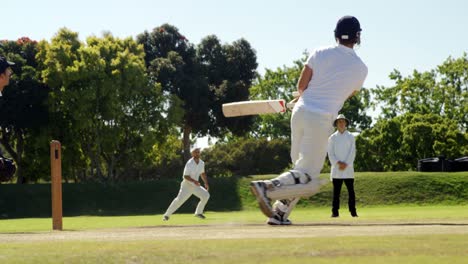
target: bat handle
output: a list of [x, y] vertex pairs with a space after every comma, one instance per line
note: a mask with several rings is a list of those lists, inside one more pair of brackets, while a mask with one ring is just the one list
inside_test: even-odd
[[294, 108], [295, 103], [298, 101], [299, 97], [296, 97], [288, 103], [286, 104], [288, 105], [286, 105], [288, 109], [290, 109]]

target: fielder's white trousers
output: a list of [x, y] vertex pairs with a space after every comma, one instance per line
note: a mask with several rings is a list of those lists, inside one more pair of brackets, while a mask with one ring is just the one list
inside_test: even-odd
[[176, 198], [172, 202], [164, 215], [169, 216], [173, 214], [192, 194], [201, 199], [196, 208], [195, 214], [203, 214], [206, 205], [210, 196], [209, 192], [205, 188], [201, 186], [197, 186], [185, 180], [183, 180], [178, 194]]
[[327, 152], [328, 138], [333, 130], [333, 118], [332, 114], [307, 111], [304, 106], [300, 106], [293, 109], [291, 120], [291, 159], [295, 170], [298, 170], [308, 174], [313, 178], [318, 177], [323, 166]]

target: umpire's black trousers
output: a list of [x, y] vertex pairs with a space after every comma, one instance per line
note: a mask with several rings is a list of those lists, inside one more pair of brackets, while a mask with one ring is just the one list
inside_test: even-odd
[[333, 178], [333, 197], [332, 212], [337, 215], [340, 207], [340, 198], [341, 190], [343, 182], [344, 182], [347, 188], [349, 196], [348, 201], [348, 207], [350, 212], [352, 213], [356, 213], [355, 201], [354, 180], [353, 178], [343, 179], [339, 179]]

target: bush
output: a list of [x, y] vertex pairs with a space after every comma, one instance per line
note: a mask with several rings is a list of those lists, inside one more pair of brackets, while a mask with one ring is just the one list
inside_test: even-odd
[[242, 138], [225, 143], [218, 143], [208, 149], [203, 151], [202, 158], [206, 163], [206, 170], [208, 175], [226, 176], [239, 175], [243, 176], [257, 174], [279, 174], [290, 167], [290, 141], [283, 139], [277, 139], [269, 140], [265, 138], [255, 139], [257, 138]]

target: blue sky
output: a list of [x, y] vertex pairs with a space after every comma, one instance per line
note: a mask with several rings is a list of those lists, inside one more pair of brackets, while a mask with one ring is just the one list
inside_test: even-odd
[[[146, 30], [150, 30], [164, 23], [169, 23], [177, 27], [193, 44], [198, 44], [203, 37], [212, 34], [217, 35], [222, 42], [231, 42], [241, 38], [248, 40], [256, 51], [259, 65], [258, 71], [262, 74], [268, 69], [291, 65], [293, 61], [302, 58], [303, 51], [334, 44], [333, 31], [337, 20], [344, 15], [354, 15], [360, 20], [362, 29], [362, 44], [356, 51], [369, 68], [369, 74], [364, 86], [371, 89], [377, 85], [392, 86], [393, 82], [387, 76], [396, 68], [405, 76], [410, 75], [413, 70], [426, 71], [434, 68], [450, 56], [459, 57], [468, 51], [467, 13], [468, 1], [460, 0], [435, 1], [431, 0], [394, 0], [390, 1], [366, 0], [345, 1], [341, 0], [328, 1], [302, 0], [235, 0], [228, 1], [216, 0], [84, 0], [78, 1], [56, 0], [27, 0], [19, 1], [4, 1], [0, 7], [3, 23], [0, 33], [0, 39], [15, 40], [20, 37], [27, 36], [36, 40], [50, 40], [62, 26], [79, 33], [80, 39], [84, 41], [90, 35], [101, 36], [102, 32], [107, 31], [118, 37], [134, 37]], [[196, 143], [203, 147], [208, 145], [206, 137]]]
[[459, 57], [468, 50], [467, 15], [468, 1], [458, 0], [433, 1], [429, 0], [402, 0], [384, 1], [356, 0], [352, 1], [274, 0], [237, 0], [233, 1], [211, 0], [125, 0], [88, 0], [74, 1], [58, 0], [26, 1], [5, 1], [1, 6], [3, 26], [0, 32], [0, 39], [14, 40], [25, 35], [36, 40], [50, 40], [62, 26], [77, 32], [82, 40], [91, 35], [101, 36], [102, 32], [107, 31], [118, 37], [134, 37], [146, 30], [150, 30], [164, 23], [175, 25], [192, 43], [198, 44], [203, 37], [212, 34], [216, 35], [224, 42], [231, 42], [241, 38], [248, 40], [257, 53], [259, 65], [258, 72], [263, 73], [265, 68], [274, 69], [278, 67], [292, 65], [293, 61], [300, 58], [305, 50], [312, 50], [317, 47], [334, 44], [333, 30], [338, 18], [344, 15], [354, 15], [360, 20], [362, 29], [362, 44], [357, 51], [369, 68], [369, 74], [364, 87], [372, 88], [378, 85], [389, 86], [393, 84], [387, 76], [394, 69], [400, 70], [405, 76], [411, 74], [412, 70], [425, 71], [434, 68], [450, 56]]

